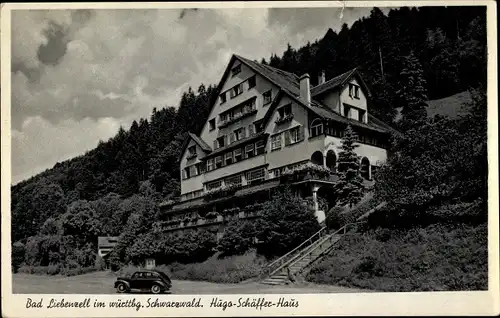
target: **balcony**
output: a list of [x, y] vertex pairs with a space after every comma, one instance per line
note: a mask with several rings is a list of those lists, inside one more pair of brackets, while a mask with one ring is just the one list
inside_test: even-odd
[[290, 169], [286, 168], [284, 172], [281, 174], [280, 179], [283, 182], [298, 182], [311, 180], [330, 181], [335, 181], [336, 175], [329, 169], [319, 165], [313, 164], [312, 162], [308, 162], [295, 167]]
[[229, 125], [242, 119], [257, 113], [257, 109], [253, 108], [253, 109], [245, 111], [234, 117], [226, 120], [219, 123], [218, 128], [223, 128], [228, 126]]

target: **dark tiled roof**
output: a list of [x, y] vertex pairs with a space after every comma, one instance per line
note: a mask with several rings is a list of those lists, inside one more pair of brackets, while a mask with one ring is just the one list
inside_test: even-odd
[[316, 96], [320, 94], [329, 90], [337, 88], [342, 85], [355, 73], [357, 69], [355, 68], [353, 69], [348, 71], [329, 80], [324, 83], [314, 87], [311, 90], [311, 94], [312, 96]]
[[199, 137], [192, 133], [189, 133], [189, 136], [201, 147], [203, 151], [208, 152], [212, 151], [211, 147]]
[[263, 76], [267, 78], [276, 85], [290, 94], [297, 96], [300, 94], [300, 89], [299, 78], [297, 75], [266, 65], [244, 58], [237, 55], [235, 56], [248, 66]]

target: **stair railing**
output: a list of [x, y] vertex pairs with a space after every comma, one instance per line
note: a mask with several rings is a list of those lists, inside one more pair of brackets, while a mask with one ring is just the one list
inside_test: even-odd
[[294, 253], [299, 250], [306, 247], [311, 245], [318, 240], [326, 235], [328, 230], [327, 227], [324, 227], [310, 237], [298, 246], [276, 260], [266, 266], [264, 270], [264, 275], [268, 275], [272, 273], [284, 265], [295, 257]]
[[[297, 257], [292, 260], [287, 264], [284, 267], [290, 268], [291, 267], [300, 261], [306, 256], [311, 254], [318, 249], [323, 247], [326, 242], [328, 242], [330, 246], [334, 243], [335, 237], [335, 235], [341, 234], [342, 237], [344, 235], [349, 231], [348, 228], [356, 228], [354, 227], [358, 225], [366, 222], [362, 221], [359, 222], [348, 223], [343, 226], [330, 235], [328, 239], [324, 240], [312, 248], [313, 249], [305, 250], [301, 251], [297, 256]], [[303, 268], [298, 271], [298, 272], [292, 274], [295, 274], [300, 273], [303, 269]], [[304, 254], [300, 257], [298, 256], [302, 254]]]

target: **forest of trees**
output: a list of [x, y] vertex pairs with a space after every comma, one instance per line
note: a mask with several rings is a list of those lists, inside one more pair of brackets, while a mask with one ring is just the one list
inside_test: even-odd
[[[199, 133], [208, 115], [210, 105], [216, 96], [216, 87], [201, 85], [195, 92], [191, 89], [183, 94], [179, 106], [154, 109], [150, 118], [134, 121], [129, 130], [121, 128], [114, 138], [99, 142], [97, 147], [81, 156], [56, 164], [53, 168], [12, 186], [12, 242], [26, 253], [19, 258], [32, 265], [45, 265], [61, 262], [52, 248], [64, 239], [71, 240], [71, 255], [65, 262], [87, 266], [91, 263], [84, 251], [95, 251], [96, 237], [100, 235], [119, 235], [126, 232], [130, 235], [148, 226], [158, 213], [156, 202], [179, 196], [179, 157], [182, 144], [188, 132]], [[370, 16], [357, 21], [349, 28], [345, 23], [339, 32], [328, 30], [323, 38], [296, 49], [289, 46], [280, 57], [275, 54], [262, 59], [263, 63], [300, 75], [310, 73], [313, 86], [320, 71], [325, 70], [328, 79], [357, 66], [372, 92], [373, 100], [370, 109], [373, 114], [394, 125], [395, 107], [405, 106], [403, 110], [404, 123], [409, 124], [398, 128], [412, 133], [395, 143], [414, 151], [405, 141], [419, 134], [412, 125], [418, 120], [426, 101], [444, 97], [486, 84], [486, 9], [479, 7], [434, 7], [408, 8], [391, 9], [387, 16], [377, 8], [372, 9]], [[472, 134], [468, 140], [485, 147], [485, 134], [478, 128], [478, 137]], [[426, 130], [438, 140], [442, 123], [438, 120]], [[387, 184], [401, 190], [409, 190], [388, 177]], [[465, 154], [480, 161], [482, 153]], [[475, 105], [485, 106], [485, 100], [477, 97]], [[467, 191], [467, 184], [460, 184], [460, 191]], [[457, 130], [463, 129], [463, 123], [457, 123]], [[452, 164], [465, 165], [457, 160]], [[476, 167], [478, 173], [485, 173]], [[476, 124], [481, 120], [474, 118]]]

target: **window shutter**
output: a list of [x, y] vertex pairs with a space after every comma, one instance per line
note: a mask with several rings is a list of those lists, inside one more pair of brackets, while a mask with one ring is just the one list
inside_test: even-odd
[[297, 133], [299, 133], [298, 140], [301, 141], [305, 139], [304, 130], [304, 126], [300, 126], [299, 128], [299, 132]]
[[214, 140], [213, 144], [214, 150], [218, 148], [217, 145], [217, 143], [218, 145], [217, 140]]
[[186, 179], [187, 177], [186, 171], [184, 168], [182, 171], [182, 179]]
[[285, 131], [284, 135], [285, 139], [285, 146], [289, 146], [291, 142], [290, 137], [290, 131]]
[[229, 137], [230, 139], [230, 143], [236, 142], [235, 141], [235, 133], [230, 133]]
[[242, 130], [242, 139], [245, 138], [246, 138], [246, 127], [243, 127]]

